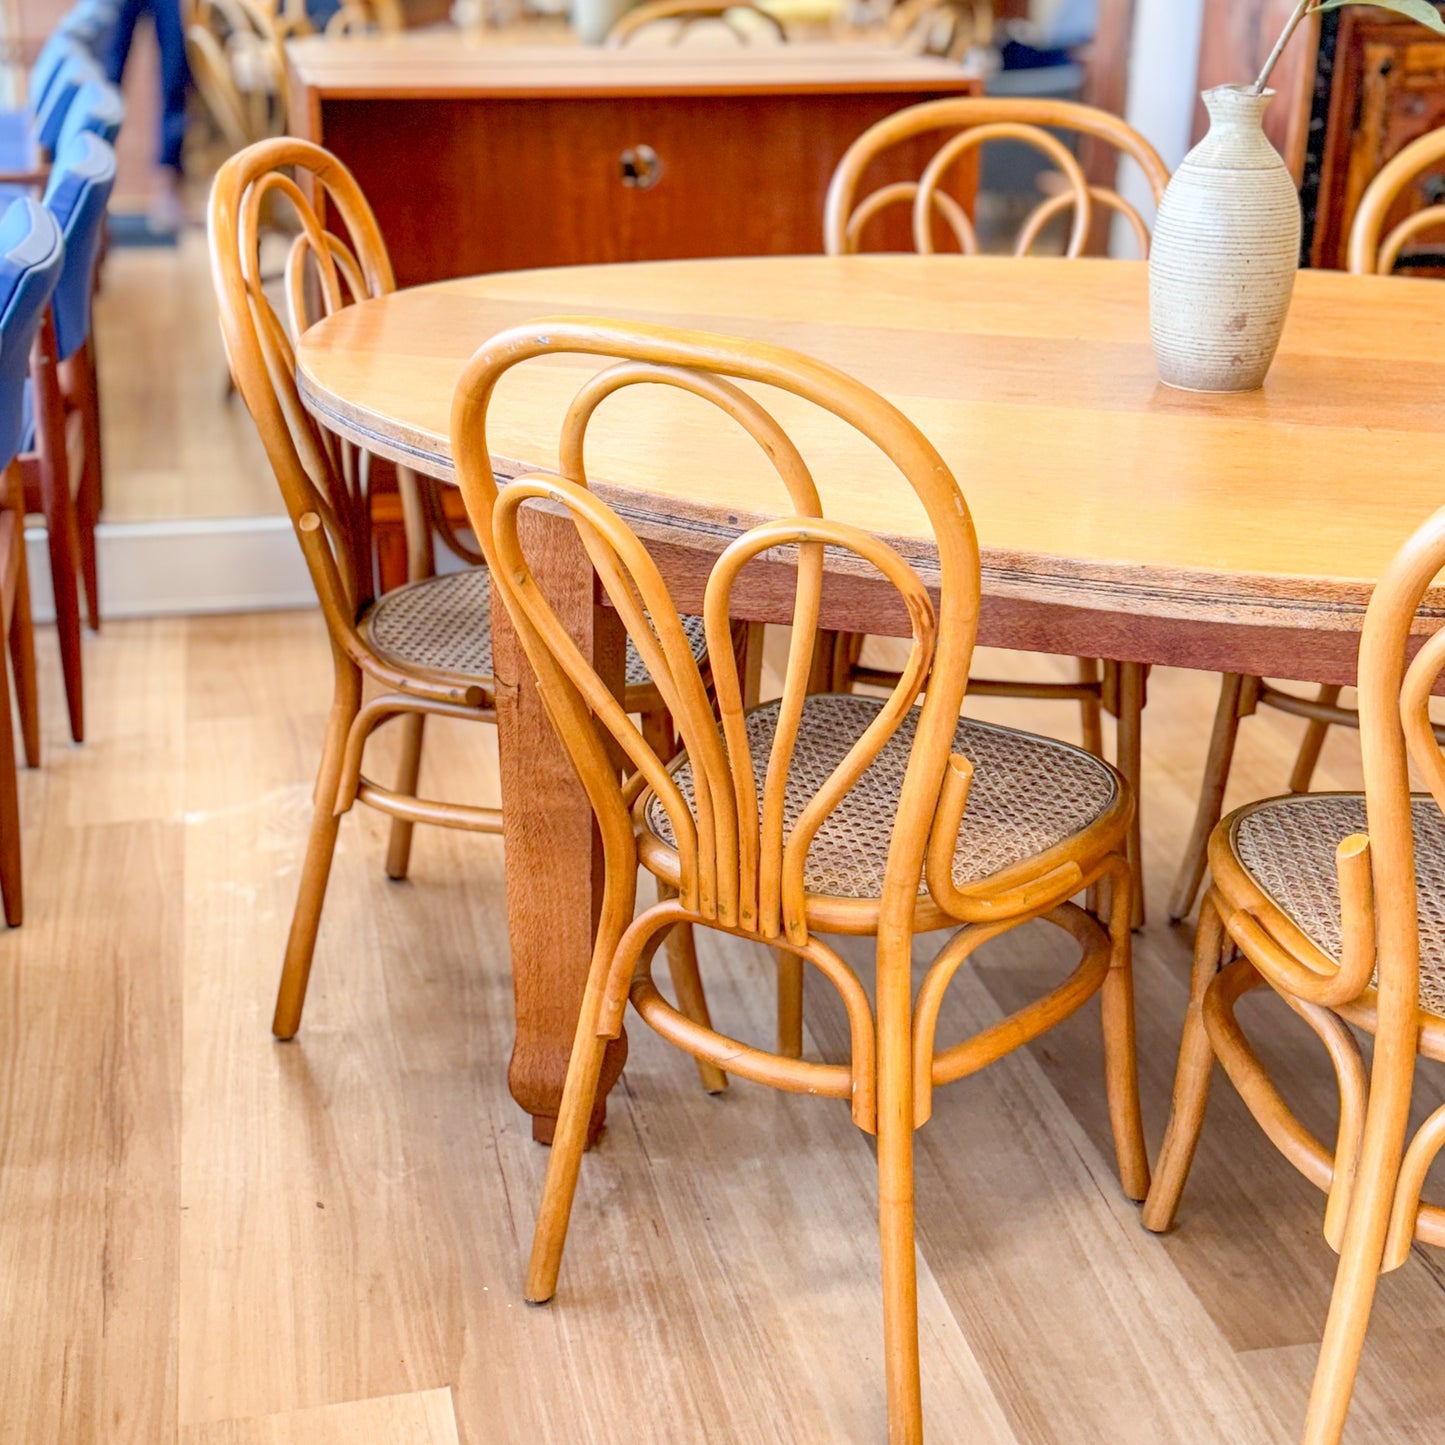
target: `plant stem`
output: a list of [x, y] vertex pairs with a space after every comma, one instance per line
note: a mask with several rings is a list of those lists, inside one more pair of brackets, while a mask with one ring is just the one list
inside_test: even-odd
[[1311, 13], [1313, 0], [1300, 0], [1268, 58], [1252, 88], [1253, 94], [1261, 94], [1284, 49], [1300, 24]]

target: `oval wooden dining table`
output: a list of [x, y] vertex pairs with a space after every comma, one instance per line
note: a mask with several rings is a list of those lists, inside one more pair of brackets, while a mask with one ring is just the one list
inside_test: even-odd
[[[930, 437], [958, 477], [978, 530], [984, 566], [980, 643], [1117, 662], [1120, 765], [1137, 780], [1144, 669], [1152, 663], [1314, 682], [1353, 682], [1360, 625], [1373, 581], [1408, 534], [1444, 500], [1445, 289], [1429, 281], [1302, 271], [1279, 356], [1263, 390], [1235, 396], [1170, 391], [1156, 381], [1148, 339], [1147, 268], [1135, 262], [904, 256], [817, 257], [662, 262], [495, 274], [404, 291], [349, 307], [308, 330], [296, 348], [302, 398], [324, 425], [371, 452], [450, 481], [449, 409], [461, 367], [483, 340], [520, 320], [565, 315], [639, 320], [783, 343], [839, 366], [890, 398]], [[601, 881], [589, 806], [549, 728], [505, 616], [493, 617], [509, 919], [518, 1029], [508, 1081], [540, 1138], [550, 1138], [586, 972]], [[776, 477], [750, 441], [707, 424], [703, 404], [670, 388], [633, 388], [616, 396], [588, 431], [588, 480], [650, 543], [682, 609], [698, 609], [709, 564], [734, 535], [784, 507]], [[819, 412], [770, 396], [775, 412], [813, 465], [828, 514], [884, 535], [928, 577], [931, 542], [917, 499], [858, 438]], [[602, 363], [573, 356], [518, 367], [498, 389], [488, 426], [498, 476], [555, 468], [558, 425], [581, 380]], [[537, 572], [579, 644], [620, 682], [621, 635], [568, 524], [539, 512], [527, 521]], [[863, 575], [833, 573], [825, 590], [824, 625], [869, 633], [906, 632], [885, 591]], [[792, 605], [787, 569], [777, 563], [734, 594], [739, 617], [786, 622]], [[625, 1039], [609, 1058], [605, 1086], [621, 1071]], [[1431, 595], [1425, 626], [1445, 601]]]

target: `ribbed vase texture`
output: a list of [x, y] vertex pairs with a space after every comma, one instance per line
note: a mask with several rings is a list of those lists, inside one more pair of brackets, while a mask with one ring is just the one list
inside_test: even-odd
[[1286, 318], [1300, 255], [1301, 215], [1296, 186], [1284, 163], [1262, 131], [1262, 117], [1274, 91], [1257, 94], [1242, 86], [1221, 86], [1203, 94], [1210, 119], [1209, 134], [1185, 157], [1166, 190], [1155, 225], [1149, 263], [1151, 336], [1159, 378], [1170, 386], [1196, 391], [1233, 392], [1261, 387], [1273, 360]]

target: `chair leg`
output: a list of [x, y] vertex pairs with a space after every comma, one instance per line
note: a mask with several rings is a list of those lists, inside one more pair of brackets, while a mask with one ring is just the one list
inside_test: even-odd
[[1134, 794], [1135, 806], [1128, 836], [1128, 858], [1133, 877], [1131, 896], [1132, 923], [1135, 928], [1142, 927], [1145, 921], [1141, 812], [1142, 808], [1142, 714], [1145, 703], [1144, 664], [1121, 661], [1118, 665], [1117, 764], [1120, 772], [1130, 784]]
[[607, 979], [613, 960], [613, 948], [605, 947], [600, 934], [582, 1003], [551, 1148], [543, 1194], [537, 1217], [524, 1291], [526, 1301], [536, 1304], [546, 1303], [555, 1294], [582, 1158], [585, 1150], [604, 1057], [609, 1040], [598, 1033]]
[[94, 339], [88, 338], [73, 367], [77, 393], [76, 400], [81, 415], [84, 452], [81, 482], [77, 502], [81, 566], [86, 592], [89, 628], [94, 632], [100, 625], [95, 537], [95, 528], [103, 503], [103, 473], [102, 434]]
[[85, 590], [88, 628], [92, 631], [99, 631], [100, 619], [95, 528], [98, 519], [99, 501], [98, 494], [87, 491], [83, 482], [81, 494], [76, 500], [76, 527], [80, 574]]
[[[406, 714], [400, 721], [402, 737], [402, 755], [396, 782], [396, 791], [403, 795], [416, 797], [422, 755], [425, 717], [422, 713]], [[401, 881], [407, 877], [414, 824], [406, 819], [394, 818], [390, 826], [386, 871], [390, 880]]]
[[11, 711], [9, 670], [4, 657], [0, 654], [0, 896], [6, 921], [12, 927], [19, 927], [23, 920], [22, 862], [16, 753]]
[[788, 1058], [802, 1058], [803, 1007], [805, 966], [800, 957], [783, 949], [774, 949], [778, 970], [778, 1043], [778, 1052]]
[[[911, 980], [908, 968], [908, 945], [890, 950], [880, 942], [878, 953], [877, 1016], [878, 1049], [877, 1110], [877, 1159], [889, 1445], [921, 1445], [923, 1433], [918, 1327], [913, 1154], [913, 1096], [911, 1070]], [[902, 957], [889, 957], [889, 952], [901, 952]]]
[[9, 633], [9, 640], [27, 767], [39, 767], [41, 759], [41, 752], [38, 698], [32, 607], [23, 541], [17, 549], [18, 556], [14, 606]]
[[347, 734], [359, 708], [360, 676], [339, 670], [336, 696], [329, 719], [324, 750], [313, 797], [313, 818], [302, 868], [300, 887], [289, 934], [273, 1020], [273, 1033], [278, 1039], [290, 1040], [299, 1028], [340, 822], [335, 805]]
[[1152, 1185], [1141, 1216], [1145, 1228], [1162, 1234], [1172, 1226], [1201, 1131], [1214, 1063], [1214, 1055], [1203, 1018], [1203, 999], [1218, 971], [1223, 954], [1224, 932], [1217, 906], [1212, 896], [1206, 896], [1201, 908], [1196, 938], [1190, 997], [1180, 1049], [1170, 1117]]
[[[1085, 697], [1080, 700], [1082, 738], [1082, 746], [1097, 757], [1103, 757], [1102, 707], [1099, 696]], [[1087, 658], [1077, 658], [1078, 680], [1085, 684], [1096, 684], [1099, 680], [1099, 664], [1097, 659]]]
[[[1352, 1195], [1348, 1221], [1309, 1404], [1302, 1445], [1338, 1445], [1343, 1434], [1381, 1268], [1400, 1151], [1398, 1145], [1372, 1148], [1368, 1138], [1362, 1149], [1357, 1188]], [[1391, 1155], [1396, 1168], [1389, 1168]]]
[[1126, 1197], [1141, 1202], [1148, 1195], [1150, 1178], [1139, 1094], [1132, 959], [1131, 917], [1133, 877], [1125, 859], [1113, 873], [1110, 914], [1111, 962], [1100, 993], [1105, 1061], [1106, 1091], [1120, 1179]]
[[81, 531], [65, 477], [61, 476], [46, 486], [46, 524], [57, 632], [72, 740], [78, 743], [84, 741], [84, 713], [80, 600], [78, 574], [83, 565], [83, 549], [80, 541]]
[[[669, 932], [666, 943], [670, 974], [680, 1010], [692, 1021], [708, 1028], [712, 1026], [703, 985], [698, 965], [693, 925], [685, 923], [674, 926]], [[710, 1094], [719, 1094], [728, 1090], [727, 1074], [710, 1062], [699, 1057], [696, 1062], [702, 1086]], [[660, 897], [665, 890], [659, 889]]]
[[[1304, 793], [1309, 791], [1314, 773], [1330, 726], [1326, 721], [1310, 720], [1289, 781], [1289, 790], [1293, 793]], [[1321, 685], [1316, 701], [1325, 706], [1337, 706], [1342, 689], [1340, 685]]]
[[1221, 687], [1195, 820], [1175, 882], [1170, 905], [1170, 922], [1177, 923], [1187, 915], [1192, 906], [1205, 872], [1208, 840], [1220, 818], [1239, 727], [1244, 678], [1237, 674], [1224, 674], [1221, 678]]

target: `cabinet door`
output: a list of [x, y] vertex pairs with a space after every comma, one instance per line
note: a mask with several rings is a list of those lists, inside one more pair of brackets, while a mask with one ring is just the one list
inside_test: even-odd
[[[603, 98], [325, 100], [320, 111], [322, 142], [352, 168], [377, 213], [401, 286], [500, 269], [727, 255], [811, 253], [822, 250], [823, 201], [833, 169], [853, 139], [875, 121], [935, 94], [777, 94], [742, 96], [634, 96]], [[901, 146], [868, 174], [868, 184], [919, 176], [938, 138], [925, 137], [915, 146]], [[908, 245], [906, 207], [867, 236], [870, 247]], [[962, 197], [971, 197], [972, 163], [964, 162], [955, 183]]]

